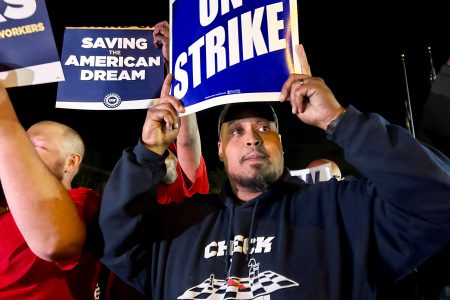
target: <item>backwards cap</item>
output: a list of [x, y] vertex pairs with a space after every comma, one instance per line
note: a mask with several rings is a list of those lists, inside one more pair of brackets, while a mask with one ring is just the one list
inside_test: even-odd
[[277, 129], [279, 128], [278, 119], [276, 114], [272, 106], [267, 102], [244, 102], [240, 103], [236, 103], [226, 104], [222, 110], [219, 117], [218, 126], [218, 135], [220, 139], [220, 133], [221, 127], [224, 122], [228, 122], [234, 120], [252, 117], [258, 117], [266, 119], [275, 123]]

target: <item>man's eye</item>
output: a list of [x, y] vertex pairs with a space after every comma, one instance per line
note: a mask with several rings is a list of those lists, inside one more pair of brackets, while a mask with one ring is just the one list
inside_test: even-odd
[[259, 131], [263, 131], [264, 132], [269, 131], [271, 130], [270, 126], [266, 125], [262, 125], [264, 126], [259, 127]]
[[232, 135], [238, 135], [242, 133], [242, 129], [238, 128], [236, 129], [235, 129], [232, 131]]

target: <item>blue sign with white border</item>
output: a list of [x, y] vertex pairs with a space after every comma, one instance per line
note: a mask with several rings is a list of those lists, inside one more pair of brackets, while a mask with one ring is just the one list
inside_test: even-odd
[[154, 104], [159, 97], [164, 77], [164, 61], [161, 50], [156, 48], [153, 43], [153, 29], [149, 27], [107, 28], [98, 28], [81, 27], [77, 28], [66, 28], [61, 59], [66, 80], [58, 84], [58, 89], [56, 107], [61, 108], [95, 110], [128, 109], [146, 109]]
[[174, 76], [172, 87], [172, 94], [183, 102], [187, 114], [225, 103], [255, 101], [277, 101], [283, 84], [289, 75], [294, 72], [300, 72], [300, 64], [293, 51], [298, 42], [297, 1], [291, 0], [173, 0], [171, 6], [171, 71]]
[[5, 87], [11, 87], [31, 85], [62, 81], [64, 77], [45, 3], [43, 0], [26, 0], [6, 1], [0, 0], [0, 77]]

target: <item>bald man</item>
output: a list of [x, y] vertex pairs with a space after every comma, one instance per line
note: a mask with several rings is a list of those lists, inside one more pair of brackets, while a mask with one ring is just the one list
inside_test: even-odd
[[[0, 162], [0, 180], [4, 194], [0, 199], [0, 227], [2, 233], [0, 239], [0, 299], [87, 299], [93, 295], [92, 276], [94, 276], [95, 264], [87, 263], [90, 259], [83, 251], [87, 226], [99, 208], [100, 196], [92, 190], [85, 188], [72, 189], [72, 181], [79, 170], [84, 153], [84, 145], [80, 136], [68, 126], [50, 121], [39, 122], [26, 131], [19, 122], [5, 88], [0, 84]], [[87, 272], [85, 266], [92, 266], [91, 272]], [[72, 286], [76, 281], [77, 287]]]

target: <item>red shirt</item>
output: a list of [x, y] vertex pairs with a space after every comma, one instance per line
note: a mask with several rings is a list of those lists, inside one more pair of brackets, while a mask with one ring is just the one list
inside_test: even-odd
[[[0, 216], [1, 235], [0, 240], [0, 299], [15, 300], [37, 300], [62, 299], [67, 300], [76, 299], [93, 299], [94, 296], [86, 297], [93, 294], [93, 283], [96, 276], [97, 259], [90, 255], [84, 254], [75, 260], [56, 263], [46, 261], [39, 258], [29, 249], [10, 212], [9, 211]], [[100, 196], [91, 189], [83, 188], [78, 188], [68, 191], [78, 209], [81, 217], [87, 224], [91, 221], [100, 208]], [[91, 274], [87, 273], [86, 269], [90, 269]]]
[[199, 166], [197, 171], [195, 180], [189, 188], [187, 186], [182, 173], [181, 167], [179, 163], [177, 163], [176, 168], [178, 176], [176, 180], [171, 184], [166, 184], [162, 182], [157, 188], [157, 200], [159, 204], [180, 203], [187, 197], [190, 197], [196, 193], [205, 194], [209, 192], [209, 183], [207, 175], [206, 166], [203, 157], [201, 157]]

